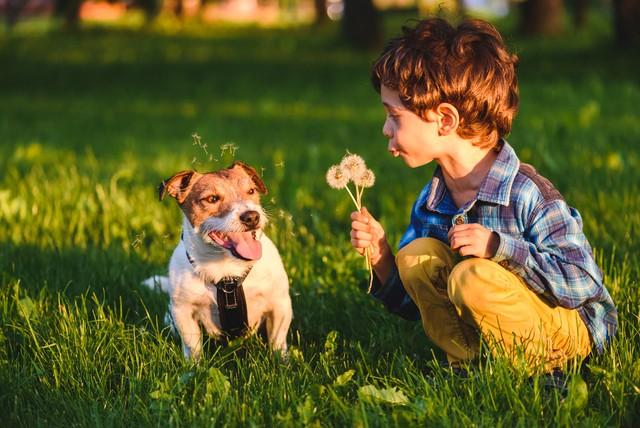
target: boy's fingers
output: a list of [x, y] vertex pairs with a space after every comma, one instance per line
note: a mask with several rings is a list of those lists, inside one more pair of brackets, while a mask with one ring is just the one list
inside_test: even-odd
[[454, 230], [450, 229], [450, 230], [448, 233], [448, 237], [450, 241], [452, 240], [459, 239], [462, 237], [468, 235], [464, 232], [466, 231]]
[[455, 249], [468, 245], [472, 244], [472, 239], [470, 239], [470, 236], [466, 235], [455, 235], [457, 236], [453, 236], [450, 240], [451, 246], [454, 250]]
[[370, 226], [367, 224], [363, 222], [359, 221], [355, 220], [357, 221], [353, 221], [351, 225], [353, 231], [354, 230], [359, 230], [366, 231], [370, 230]]
[[363, 221], [366, 217], [363, 213], [356, 211], [355, 211], [351, 213], [350, 217], [352, 220], [359, 221]]
[[455, 232], [459, 232], [472, 230], [482, 226], [476, 223], [464, 223], [466, 224], [454, 225], [449, 229], [449, 233]]
[[461, 256], [463, 256], [472, 255], [473, 251], [471, 246], [461, 246], [458, 251]]
[[351, 238], [353, 239], [366, 240], [370, 242], [372, 239], [372, 235], [369, 233], [364, 231], [356, 230], [352, 230], [350, 234]]
[[359, 250], [364, 249], [370, 247], [371, 243], [370, 241], [357, 239], [358, 238], [351, 238], [351, 243], [353, 247]]
[[373, 216], [370, 213], [367, 208], [363, 206], [361, 210], [363, 215], [365, 216], [365, 223], [370, 224], [368, 223], [373, 223], [375, 220]]

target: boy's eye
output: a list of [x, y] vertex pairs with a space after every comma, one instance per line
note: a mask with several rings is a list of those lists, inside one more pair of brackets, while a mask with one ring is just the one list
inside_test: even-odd
[[208, 203], [212, 204], [218, 202], [220, 199], [221, 198], [217, 195], [211, 195], [207, 197], [206, 196], [205, 201]]

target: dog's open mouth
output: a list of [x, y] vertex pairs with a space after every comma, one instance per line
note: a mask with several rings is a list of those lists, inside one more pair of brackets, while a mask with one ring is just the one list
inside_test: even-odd
[[230, 251], [236, 257], [247, 260], [256, 260], [260, 259], [262, 252], [261, 243], [257, 238], [256, 231], [240, 232], [231, 232], [227, 233], [216, 231], [209, 232], [209, 237], [216, 243], [222, 247]]

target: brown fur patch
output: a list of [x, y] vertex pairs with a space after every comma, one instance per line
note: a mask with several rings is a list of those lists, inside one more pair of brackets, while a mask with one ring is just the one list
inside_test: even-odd
[[221, 217], [231, 210], [235, 202], [249, 200], [260, 205], [260, 194], [266, 194], [266, 188], [254, 169], [240, 161], [230, 167], [222, 170], [200, 174], [194, 171], [182, 171], [160, 184], [160, 197], [166, 192], [176, 199], [193, 227], [197, 227], [209, 217]]

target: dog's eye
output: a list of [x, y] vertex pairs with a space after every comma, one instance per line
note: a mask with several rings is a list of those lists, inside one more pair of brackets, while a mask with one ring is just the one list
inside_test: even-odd
[[247, 193], [250, 195], [253, 195], [254, 194], [256, 190], [255, 188], [251, 188]]
[[205, 201], [211, 204], [218, 202], [220, 199], [220, 197], [216, 195], [212, 195], [205, 198]]

